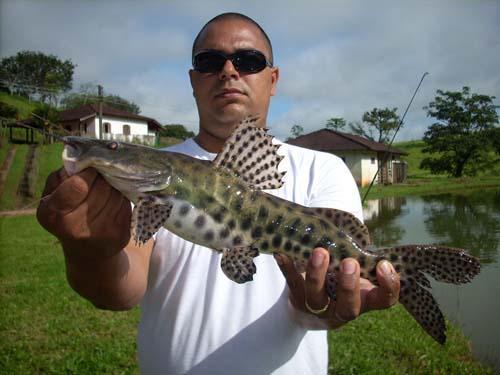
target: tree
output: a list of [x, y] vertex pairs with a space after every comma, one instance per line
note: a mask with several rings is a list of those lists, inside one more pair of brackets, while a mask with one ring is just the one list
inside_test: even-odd
[[[97, 104], [99, 100], [96, 84], [86, 83], [85, 84], [81, 84], [77, 93], [73, 93], [68, 95], [62, 99], [60, 104], [62, 109], [69, 109], [88, 104]], [[114, 94], [108, 94], [103, 96], [103, 100], [108, 106], [135, 114], [139, 114], [141, 111], [139, 106], [133, 102]]]
[[0, 77], [3, 86], [7, 87], [10, 93], [24, 96], [30, 98], [37, 97], [43, 102], [48, 101], [57, 104], [58, 96], [72, 88], [73, 73], [75, 66], [69, 59], [62, 61], [54, 55], [47, 55], [41, 52], [25, 51], [20, 51], [16, 55], [4, 58], [0, 62]]
[[464, 173], [474, 175], [485, 166], [490, 158], [489, 152], [498, 150], [498, 141], [492, 135], [498, 135], [498, 116], [496, 112], [497, 106], [493, 104], [494, 96], [483, 95], [471, 93], [469, 87], [465, 86], [461, 92], [446, 91], [438, 90], [435, 99], [425, 108], [428, 116], [438, 120], [431, 125], [425, 133], [423, 139], [426, 145], [422, 152], [431, 154], [440, 153], [433, 157], [428, 157], [422, 160], [420, 168], [430, 169], [432, 173], [447, 173], [454, 177], [461, 177]]
[[183, 140], [189, 138], [194, 137], [195, 134], [191, 131], [187, 130], [184, 125], [178, 124], [165, 124], [160, 131], [160, 136], [165, 137], [172, 137], [176, 138], [183, 139]]
[[340, 131], [346, 126], [346, 122], [344, 118], [339, 118], [332, 118], [328, 119], [326, 125], [326, 129], [332, 129], [330, 130]]
[[364, 113], [362, 119], [363, 123], [357, 122], [349, 124], [350, 129], [353, 134], [359, 135], [374, 141], [379, 142], [388, 143], [390, 140], [391, 132], [397, 128], [400, 122], [400, 119], [396, 112], [397, 108], [390, 109], [386, 107], [385, 109], [373, 108], [369, 113], [368, 111]]
[[303, 127], [297, 124], [296, 124], [292, 126], [291, 130], [291, 134], [293, 138], [295, 138], [303, 134], [304, 132], [304, 131]]

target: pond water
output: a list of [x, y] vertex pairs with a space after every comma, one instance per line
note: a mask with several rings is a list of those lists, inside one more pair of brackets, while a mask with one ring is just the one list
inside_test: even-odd
[[434, 282], [432, 292], [447, 317], [460, 326], [467, 337], [471, 339], [473, 351], [476, 357], [500, 370], [500, 190], [488, 190], [463, 194], [449, 194], [415, 197], [398, 197], [367, 201], [364, 207], [365, 222], [369, 228], [373, 242], [378, 246], [393, 246], [399, 244], [439, 244], [467, 249], [469, 253], [479, 258], [482, 265], [481, 272], [471, 283], [458, 286]]

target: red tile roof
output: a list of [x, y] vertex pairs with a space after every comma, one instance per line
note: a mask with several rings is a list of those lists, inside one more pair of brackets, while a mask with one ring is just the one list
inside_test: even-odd
[[405, 151], [390, 147], [382, 143], [372, 141], [363, 137], [351, 134], [344, 133], [328, 129], [323, 129], [288, 140], [286, 143], [311, 149], [328, 152], [339, 151], [369, 150], [379, 152], [386, 152], [388, 151], [395, 154], [408, 155]]
[[[99, 111], [98, 104], [88, 104], [77, 107], [59, 112], [59, 121], [62, 122], [73, 121], [91, 117], [97, 116]], [[112, 107], [105, 104], [103, 104], [103, 115], [111, 117], [118, 117], [130, 119], [134, 119], [146, 121], [148, 125], [157, 130], [161, 129], [161, 126], [155, 119], [139, 115]]]

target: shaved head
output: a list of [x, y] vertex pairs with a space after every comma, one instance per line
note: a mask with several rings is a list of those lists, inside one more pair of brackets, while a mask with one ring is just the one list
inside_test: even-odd
[[193, 57], [200, 43], [203, 38], [203, 33], [207, 28], [210, 25], [217, 22], [227, 20], [238, 20], [246, 22], [254, 26], [259, 30], [262, 35], [265, 42], [268, 48], [267, 54], [268, 60], [273, 64], [273, 56], [272, 45], [270, 40], [268, 36], [261, 26], [255, 21], [251, 18], [245, 15], [238, 13], [230, 12], [228, 13], [223, 13], [214, 17], [210, 20], [203, 26], [193, 42], [192, 53], [192, 57]]

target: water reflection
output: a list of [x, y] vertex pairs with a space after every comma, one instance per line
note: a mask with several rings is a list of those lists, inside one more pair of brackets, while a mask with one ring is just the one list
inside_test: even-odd
[[363, 208], [363, 214], [365, 219], [365, 223], [369, 229], [372, 241], [374, 243], [378, 246], [386, 246], [398, 243], [402, 238], [406, 230], [396, 222], [396, 218], [404, 213], [407, 213], [406, 202], [407, 201], [406, 197], [389, 197], [378, 200], [368, 200]]
[[451, 244], [457, 247], [468, 249], [471, 254], [479, 258], [482, 264], [487, 264], [495, 261], [500, 239], [498, 235], [500, 224], [499, 192], [495, 192], [490, 202], [485, 202], [484, 192], [468, 195], [445, 195], [422, 197], [425, 203], [424, 212], [426, 217], [425, 222], [428, 231], [442, 243]]
[[379, 246], [392, 246], [402, 244], [433, 244], [437, 243], [448, 246], [464, 248], [470, 253], [480, 258], [482, 265], [481, 273], [471, 283], [459, 286], [440, 283], [432, 283], [433, 293], [446, 316], [459, 324], [464, 332], [471, 340], [474, 353], [482, 360], [487, 362], [500, 371], [500, 299], [496, 298], [500, 293], [500, 189], [463, 194], [449, 194], [421, 197], [391, 198], [367, 202], [364, 208], [365, 220], [372, 236], [372, 241]]

